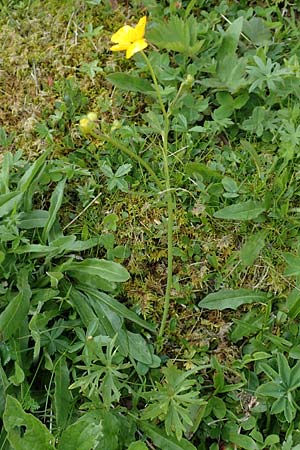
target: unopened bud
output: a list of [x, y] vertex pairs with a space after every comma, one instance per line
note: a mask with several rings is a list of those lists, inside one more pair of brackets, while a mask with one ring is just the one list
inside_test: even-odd
[[194, 81], [194, 77], [192, 75], [188, 74], [185, 80], [185, 85], [189, 86], [190, 88], [193, 85]]
[[87, 117], [90, 121], [95, 122], [98, 120], [98, 117], [96, 113], [94, 112], [89, 112], [87, 115]]
[[95, 122], [94, 122], [87, 117], [84, 118], [83, 118], [79, 121], [79, 125], [80, 131], [84, 134], [89, 134], [94, 131], [95, 126]]

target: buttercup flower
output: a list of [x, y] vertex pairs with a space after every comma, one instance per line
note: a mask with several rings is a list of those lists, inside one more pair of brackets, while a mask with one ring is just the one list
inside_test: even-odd
[[87, 116], [79, 120], [79, 127], [80, 131], [84, 134], [89, 134], [94, 131], [97, 119], [97, 114], [93, 112], [91, 112], [87, 114]]
[[148, 45], [147, 41], [144, 39], [145, 29], [147, 19], [146, 15], [139, 20], [139, 21], [135, 28], [128, 25], [126, 25], [121, 28], [111, 37], [111, 41], [116, 45], [111, 46], [111, 51], [122, 51], [126, 50], [126, 58], [128, 59], [132, 57], [136, 53], [146, 48]]

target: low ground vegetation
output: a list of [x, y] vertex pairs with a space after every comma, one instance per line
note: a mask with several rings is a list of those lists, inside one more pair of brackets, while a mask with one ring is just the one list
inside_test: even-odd
[[[193, 450], [244, 449], [299, 450], [300, 350], [299, 326], [300, 296], [299, 173], [300, 117], [299, 2], [138, 1], [78, 0], [74, 1], [0, 0], [0, 163], [0, 450], [154, 450]], [[111, 50], [111, 45], [120, 45], [120, 35], [111, 37], [126, 24], [131, 26], [135, 51], [126, 55], [129, 45]]]

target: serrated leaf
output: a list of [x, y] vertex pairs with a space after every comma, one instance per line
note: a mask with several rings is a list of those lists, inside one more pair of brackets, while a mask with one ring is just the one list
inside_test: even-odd
[[203, 45], [204, 40], [198, 40], [198, 30], [199, 26], [196, 18], [191, 15], [185, 20], [177, 16], [171, 16], [167, 23], [153, 24], [152, 29], [148, 31], [147, 36], [149, 40], [159, 47], [167, 50], [182, 53], [188, 56], [192, 56], [198, 53]]
[[243, 31], [247, 36], [254, 44], [263, 46], [264, 45], [272, 40], [272, 36], [270, 30], [263, 19], [259, 17], [253, 17], [249, 20], [245, 20], [243, 26]]
[[117, 72], [110, 74], [106, 77], [108, 81], [118, 88], [122, 90], [129, 91], [144, 93], [149, 93], [153, 91], [150, 81], [132, 75], [121, 72]]
[[233, 290], [229, 289], [223, 289], [215, 293], [212, 293], [208, 295], [198, 303], [201, 308], [212, 310], [235, 309], [244, 304], [259, 303], [265, 303], [268, 298], [268, 294], [264, 292], [256, 290], [242, 289]]
[[132, 165], [130, 164], [122, 164], [117, 170], [115, 174], [115, 177], [122, 177], [129, 173], [132, 167]]
[[3, 417], [4, 427], [6, 431], [9, 442], [14, 450], [54, 450], [54, 445], [55, 439], [44, 425], [36, 418], [32, 415], [24, 412], [20, 403], [16, 399], [9, 395], [7, 395], [6, 405]]
[[222, 219], [231, 220], [239, 220], [237, 221], [251, 220], [256, 218], [265, 211], [265, 207], [261, 202], [257, 202], [250, 200], [245, 202], [239, 203], [225, 207], [214, 213], [214, 217]]

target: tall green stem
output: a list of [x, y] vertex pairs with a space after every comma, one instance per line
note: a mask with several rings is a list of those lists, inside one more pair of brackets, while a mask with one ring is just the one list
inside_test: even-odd
[[149, 70], [153, 81], [158, 100], [164, 119], [164, 127], [162, 133], [162, 153], [164, 169], [165, 183], [165, 188], [167, 200], [167, 212], [168, 216], [167, 229], [167, 250], [168, 254], [167, 261], [167, 283], [165, 292], [164, 307], [161, 323], [157, 340], [157, 346], [158, 350], [161, 350], [163, 343], [164, 332], [169, 313], [173, 273], [173, 237], [174, 217], [175, 201], [171, 191], [170, 176], [169, 168], [168, 151], [169, 121], [169, 115], [164, 105], [157, 79], [150, 61], [144, 52], [141, 52]]

